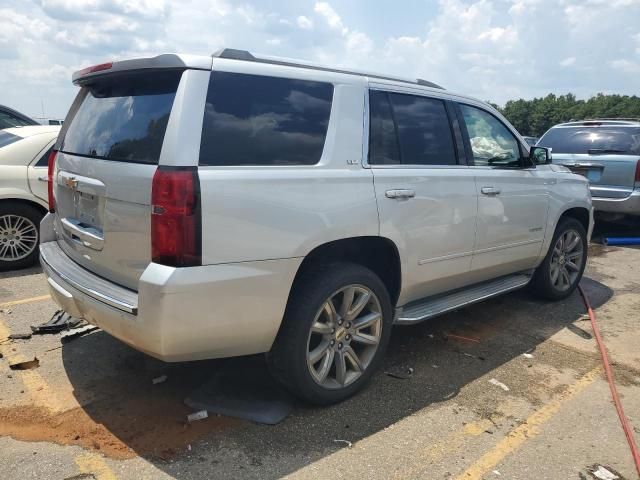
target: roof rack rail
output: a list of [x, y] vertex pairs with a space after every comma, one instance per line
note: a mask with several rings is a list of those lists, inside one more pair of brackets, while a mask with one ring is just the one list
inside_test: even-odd
[[256, 56], [249, 52], [250, 51], [228, 48], [224, 48], [215, 52], [211, 57], [254, 62], [296, 67], [329, 72], [365, 76], [372, 78], [395, 81], [445, 90], [444, 88], [432, 82], [422, 79], [413, 80], [399, 77], [388, 76], [375, 73], [327, 67], [303, 61], [285, 58], [266, 56]]

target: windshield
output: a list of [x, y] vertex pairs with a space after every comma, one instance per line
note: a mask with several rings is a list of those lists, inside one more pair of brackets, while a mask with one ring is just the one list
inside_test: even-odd
[[94, 158], [136, 163], [157, 164], [171, 110], [180, 78], [182, 72], [162, 72], [138, 73], [107, 77], [83, 88], [79, 95], [84, 96], [76, 113], [70, 121], [61, 148], [63, 152]]
[[552, 148], [553, 153], [597, 154], [602, 153], [640, 155], [640, 127], [588, 127], [580, 126], [578, 127], [555, 127], [551, 129], [538, 141], [537, 145]]

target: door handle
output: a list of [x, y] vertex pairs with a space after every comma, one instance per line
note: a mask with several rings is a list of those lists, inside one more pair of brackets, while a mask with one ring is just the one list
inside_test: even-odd
[[38, 181], [44, 182], [48, 182], [48, 177], [44, 176], [39, 176], [38, 179]]
[[481, 193], [485, 195], [492, 196], [498, 195], [502, 192], [499, 188], [487, 186], [488, 187], [482, 187], [481, 189]]
[[406, 199], [415, 197], [415, 191], [410, 189], [394, 189], [392, 190], [388, 190], [384, 193], [386, 197], [392, 199]]

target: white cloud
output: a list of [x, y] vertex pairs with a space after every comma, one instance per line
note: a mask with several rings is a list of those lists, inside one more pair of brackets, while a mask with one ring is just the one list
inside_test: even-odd
[[303, 15], [297, 17], [296, 22], [299, 28], [303, 29], [304, 30], [308, 30], [313, 28], [313, 21], [307, 17]]
[[574, 65], [576, 61], [576, 57], [570, 56], [572, 57], [568, 57], [560, 61], [559, 64], [564, 67], [568, 67]]
[[327, 23], [330, 27], [339, 31], [343, 34], [346, 34], [348, 31], [345, 26], [344, 26], [340, 16], [337, 14], [331, 5], [325, 2], [317, 2], [314, 7], [314, 11], [324, 17]]

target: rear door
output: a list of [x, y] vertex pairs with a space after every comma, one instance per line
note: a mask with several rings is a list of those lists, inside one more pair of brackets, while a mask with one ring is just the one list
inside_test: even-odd
[[55, 138], [48, 143], [33, 161], [29, 164], [27, 173], [28, 177], [29, 187], [32, 193], [43, 201], [48, 202], [47, 181], [48, 158], [53, 149], [55, 142]]
[[93, 79], [90, 84], [83, 86], [73, 106], [58, 143], [54, 189], [56, 205], [56, 227], [59, 245], [76, 262], [99, 275], [129, 288], [136, 289], [139, 277], [151, 260], [150, 219], [150, 207], [152, 179], [158, 165], [171, 112], [183, 72], [179, 70], [122, 72]]
[[371, 90], [369, 94], [370, 124], [369, 163], [374, 175], [375, 192], [379, 211], [380, 235], [394, 241], [399, 247], [403, 263], [402, 268], [403, 297], [400, 304], [462, 286], [467, 282], [475, 236], [477, 202], [473, 173], [464, 162], [461, 149], [462, 141], [457, 142], [450, 122], [451, 114], [445, 100], [415, 94], [376, 90]]
[[586, 126], [561, 126], [550, 129], [540, 140], [538, 144], [552, 149], [554, 163], [565, 165], [573, 171], [586, 177], [590, 182], [592, 197], [625, 198], [631, 194], [634, 188], [636, 167], [640, 157], [640, 126], [628, 125], [594, 125], [592, 121]]

